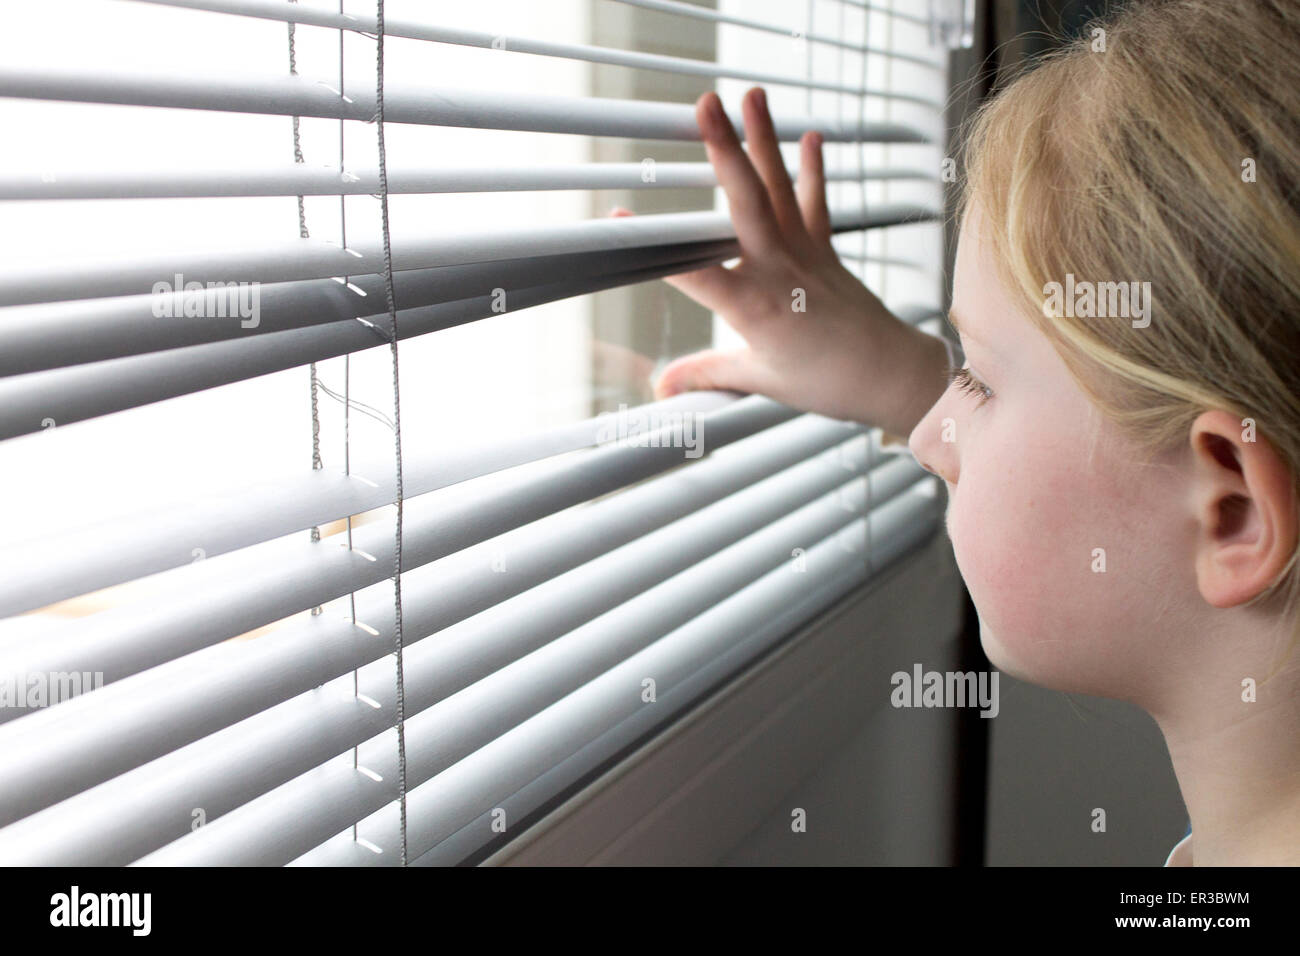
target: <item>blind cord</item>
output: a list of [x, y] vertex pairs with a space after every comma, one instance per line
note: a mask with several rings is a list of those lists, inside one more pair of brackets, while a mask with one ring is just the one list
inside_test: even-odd
[[[320, 450], [320, 427], [318, 393], [319, 381], [316, 362], [309, 364], [310, 388], [310, 407], [312, 434], [312, 470], [321, 470], [323, 466]], [[287, 23], [289, 70], [291, 76], [297, 76], [295, 37], [295, 24], [292, 20]], [[295, 115], [292, 119], [292, 134], [294, 163], [305, 164], [301, 146], [300, 129], [300, 118]], [[298, 195], [296, 199], [300, 239], [310, 238], [305, 216], [305, 204], [303, 195]], [[313, 526], [309, 532], [313, 543], [320, 542], [320, 526]], [[311, 612], [314, 617], [322, 613], [322, 606], [315, 606]], [[294, 4], [298, 0], [289, 0]]]
[[[350, 412], [355, 403], [350, 397], [350, 352], [344, 356], [344, 389], [342, 399], [344, 422], [344, 474], [350, 476]], [[347, 103], [345, 80], [345, 30], [339, 29], [339, 57], [338, 86], [340, 98]], [[347, 250], [346, 194], [341, 192], [339, 197], [340, 245], [342, 249]], [[339, 118], [339, 175], [345, 174], [345, 135], [346, 119]], [[346, 527], [348, 550], [353, 551], [353, 526], [352, 515], [348, 514]], [[356, 601], [354, 592], [349, 595], [351, 621], [356, 622]], [[359, 693], [359, 674], [354, 670], [354, 696]], [[359, 751], [354, 747], [354, 769], [358, 766]], [[343, 276], [345, 288], [349, 284], [350, 276]], [[343, 0], [339, 0], [339, 13], [343, 14]], [[326, 393], [339, 400], [337, 394], [325, 389]], [[355, 823], [352, 831], [355, 839], [357, 835]]]
[[402, 594], [401, 585], [403, 510], [403, 481], [397, 314], [395, 304], [388, 203], [388, 191], [384, 121], [384, 0], [376, 0], [377, 7], [376, 20], [376, 115], [378, 142], [380, 199], [387, 304], [390, 320], [390, 343], [392, 363], [394, 443], [396, 474], [396, 515], [394, 581], [397, 726], [398, 744], [398, 791], [400, 838], [401, 843], [400, 866], [408, 866], [407, 813], [406, 785], [407, 775], [404, 718], [405, 713], [404, 682]]

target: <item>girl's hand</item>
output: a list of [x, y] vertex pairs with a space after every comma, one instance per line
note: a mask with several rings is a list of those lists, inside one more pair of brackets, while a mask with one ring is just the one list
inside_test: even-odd
[[[941, 341], [898, 320], [840, 261], [832, 245], [820, 136], [812, 131], [802, 136], [797, 192], [786, 171], [762, 88], [748, 91], [742, 105], [750, 152], [745, 151], [715, 92], [704, 94], [696, 103], [696, 114], [710, 162], [728, 199], [731, 217], [741, 248], [741, 259], [733, 269], [718, 265], [666, 278], [668, 282], [705, 307], [718, 312], [745, 340], [748, 347], [733, 351], [705, 351], [677, 359], [666, 367], [654, 386], [658, 399], [687, 390], [724, 389], [761, 394], [799, 409], [882, 427], [887, 432], [906, 437], [946, 388], [947, 352]], [[806, 311], [794, 310], [801, 297]]]

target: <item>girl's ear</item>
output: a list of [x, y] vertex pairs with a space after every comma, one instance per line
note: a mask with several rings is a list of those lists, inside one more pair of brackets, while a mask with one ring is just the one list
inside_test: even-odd
[[1198, 528], [1195, 565], [1199, 591], [1210, 606], [1226, 608], [1244, 604], [1268, 588], [1286, 567], [1297, 544], [1297, 518], [1294, 477], [1289, 466], [1263, 436], [1256, 433], [1253, 425], [1222, 409], [1203, 412], [1189, 429], [1193, 468], [1192, 501]]

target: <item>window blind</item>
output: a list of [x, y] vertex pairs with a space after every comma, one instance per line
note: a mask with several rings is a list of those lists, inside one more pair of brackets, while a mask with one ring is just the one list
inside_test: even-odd
[[[302, 117], [339, 121], [339, 163], [276, 162], [260, 166], [154, 164], [115, 170], [89, 150], [54, 157], [57, 168], [0, 171], [0, 203], [88, 211], [103, 203], [141, 217], [160, 204], [299, 198], [298, 239], [252, 233], [217, 243], [201, 228], [154, 242], [118, 241], [110, 228], [79, 249], [52, 248], [0, 267], [0, 453], [34, 475], [56, 462], [79, 462], [76, 499], [51, 508], [0, 552], [0, 861], [10, 864], [446, 865], [469, 858], [937, 531], [940, 505], [934, 480], [872, 428], [799, 412], [761, 397], [706, 391], [519, 433], [445, 442], [400, 429], [397, 370], [403, 347], [502, 317], [526, 324], [536, 308], [733, 259], [740, 250], [726, 214], [711, 209], [572, 221], [389, 226], [387, 196], [692, 189], [717, 185], [707, 162], [442, 164], [424, 158], [345, 162], [343, 129], [398, 124], [557, 136], [688, 143], [699, 138], [689, 103], [476, 88], [379, 81], [383, 39], [410, 41], [432, 59], [459, 51], [583, 64], [718, 84], [769, 84], [804, 101], [775, 120], [784, 143], [813, 128], [846, 151], [828, 173], [838, 247], [908, 323], [935, 323], [939, 298], [939, 160], [946, 59], [927, 42], [928, 18], [854, 0], [800, 4], [692, 4], [662, 0], [572, 0], [577, 11], [603, 5], [719, 38], [709, 61], [577, 33], [563, 40], [471, 30], [421, 6], [412, 17], [385, 16], [384, 5], [228, 0], [110, 0], [124, 11], [157, 11], [156, 39], [194, 43], [207, 23], [237, 19], [300, 41], [307, 30], [339, 36], [339, 76], [275, 73], [270, 62], [222, 73], [49, 62], [0, 66], [0, 96], [13, 100], [155, 110], [162, 117], [256, 115], [297, 128]], [[208, 390], [252, 388], [267, 375], [310, 370], [314, 436], [319, 363], [392, 349], [393, 414], [342, 395], [348, 415], [369, 414], [394, 432], [393, 449], [345, 447], [344, 460], [262, 475], [253, 457], [221, 488], [201, 487], [201, 461], [164, 476], [131, 475], [136, 507], [114, 510], [96, 484], [110, 430]], [[383, 227], [326, 240], [308, 236], [301, 197], [376, 197]], [[373, 72], [344, 76], [344, 37], [375, 44]], [[89, 613], [51, 614], [50, 609], [93, 599]], [[757, 38], [791, 45], [774, 61]], [[803, 14], [795, 27], [778, 22], [794, 6]], [[191, 492], [171, 482], [189, 466]], [[256, 316], [239, 311], [256, 288]]]

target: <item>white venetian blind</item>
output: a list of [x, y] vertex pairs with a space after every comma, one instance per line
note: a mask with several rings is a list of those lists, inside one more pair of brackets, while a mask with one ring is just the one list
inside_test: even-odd
[[[591, 65], [716, 84], [731, 112], [747, 85], [765, 84], [783, 143], [814, 127], [825, 135], [836, 246], [903, 319], [930, 322], [940, 301], [940, 163], [946, 60], [917, 11], [847, 0], [689, 4], [667, 0], [501, 0], [470, 5], [236, 0], [55, 0], [40, 7], [41, 27], [2, 41], [0, 126], [13, 144], [0, 175], [4, 230], [0, 277], [0, 471], [9, 476], [0, 579], [0, 862], [12, 864], [441, 864], [469, 859], [937, 530], [936, 487], [909, 456], [881, 448], [879, 431], [801, 413], [756, 396], [701, 392], [606, 415], [580, 364], [589, 347], [587, 295], [734, 258], [739, 249], [725, 211], [710, 208], [616, 219], [591, 217], [589, 198], [603, 189], [688, 190], [717, 184], [706, 161], [593, 162], [593, 141], [689, 142], [698, 138], [690, 104], [592, 95]], [[621, 7], [658, 33], [710, 30], [718, 55], [706, 60], [592, 39], [595, 6]]]

